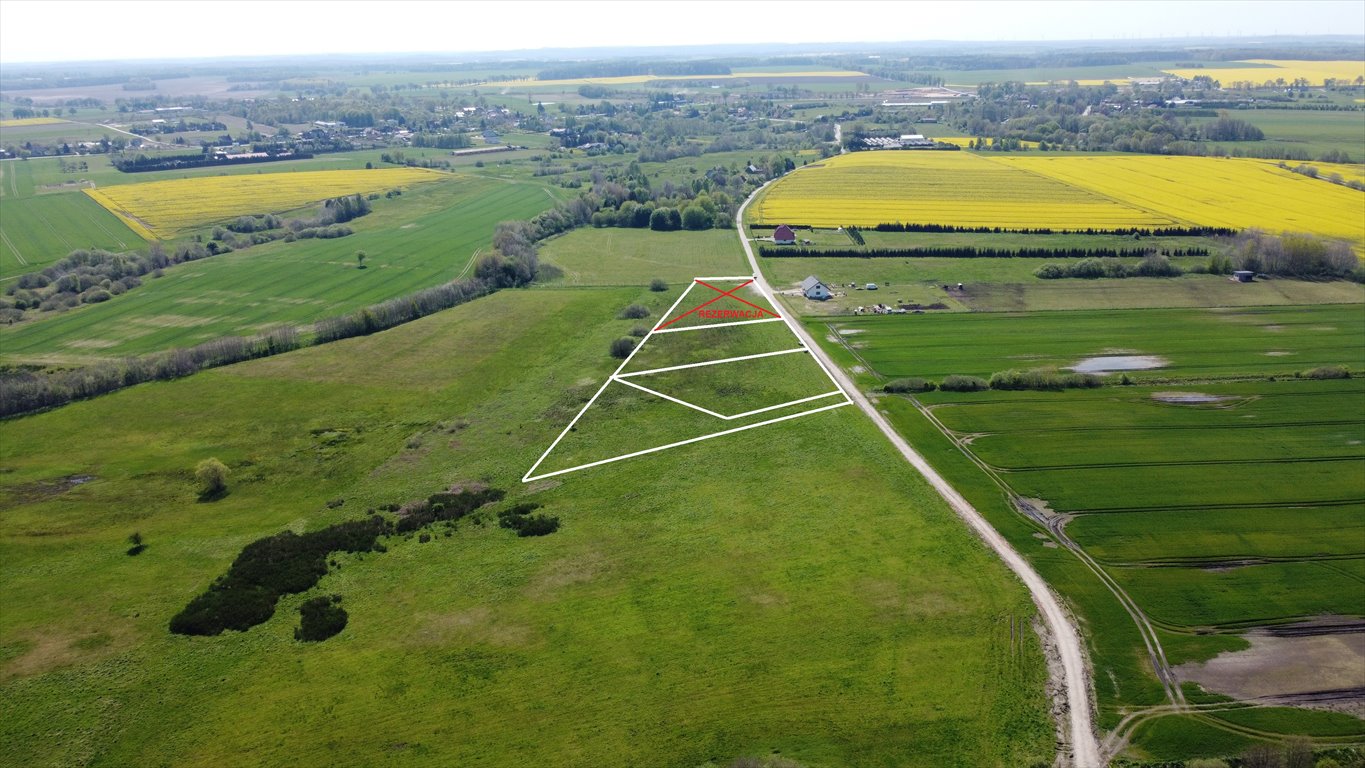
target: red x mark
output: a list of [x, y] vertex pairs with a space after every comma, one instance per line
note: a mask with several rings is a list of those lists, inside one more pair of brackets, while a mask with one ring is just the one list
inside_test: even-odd
[[770, 310], [758, 306], [740, 297], [734, 295], [735, 292], [755, 281], [751, 279], [737, 286], [729, 291], [725, 291], [700, 280], [693, 281], [722, 294], [695, 307], [665, 323], [658, 326], [653, 330], [660, 330], [717, 301], [727, 297], [732, 298], [769, 315], [776, 317], [781, 317]]

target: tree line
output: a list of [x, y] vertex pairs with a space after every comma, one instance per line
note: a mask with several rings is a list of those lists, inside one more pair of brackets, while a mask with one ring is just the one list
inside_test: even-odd
[[155, 171], [180, 170], [196, 168], [263, 163], [285, 160], [311, 159], [313, 154], [291, 150], [283, 151], [268, 149], [262, 150], [267, 153], [267, 157], [230, 158], [206, 153], [160, 156], [150, 157], [144, 154], [133, 156], [121, 155], [111, 158], [110, 162], [118, 170], [127, 173], [135, 173]]
[[1144, 228], [1138, 227], [1116, 228], [1056, 229], [1045, 227], [1034, 228], [975, 226], [908, 223], [878, 223], [872, 229], [879, 232], [965, 233], [990, 234], [1039, 234], [1043, 235], [1060, 234], [1109, 235], [1167, 237], [1190, 237], [1233, 236], [1240, 231], [1233, 228], [1201, 226]]
[[[860, 248], [850, 247], [814, 248], [783, 246], [760, 246], [759, 255], [765, 257], [819, 258], [1129, 258], [1142, 257], [1159, 253], [1157, 248], [1101, 248], [1059, 247], [1019, 248], [1015, 249], [971, 246], [924, 246], [897, 248]], [[1159, 254], [1167, 257], [1208, 256], [1208, 249], [1200, 247], [1161, 249]]]
[[523, 286], [534, 280], [539, 267], [533, 235], [540, 231], [529, 222], [503, 222], [494, 236], [495, 252], [478, 261], [474, 277], [457, 280], [363, 308], [343, 316], [322, 319], [311, 325], [311, 339], [304, 339], [296, 327], [286, 326], [253, 337], [225, 337], [194, 346], [93, 364], [75, 369], [40, 372], [17, 369], [0, 371], [0, 417], [20, 415], [104, 394], [139, 383], [177, 379], [205, 369], [278, 354], [299, 348], [372, 333], [400, 325], [489, 294], [501, 288]]

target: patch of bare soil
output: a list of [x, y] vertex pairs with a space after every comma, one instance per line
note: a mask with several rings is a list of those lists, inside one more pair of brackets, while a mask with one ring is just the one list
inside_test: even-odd
[[[1274, 697], [1281, 701], [1297, 701], [1303, 706], [1334, 709], [1365, 716], [1365, 632], [1358, 626], [1334, 627], [1328, 624], [1310, 622], [1303, 625], [1254, 630], [1244, 635], [1252, 647], [1239, 651], [1222, 653], [1210, 660], [1179, 665], [1174, 670], [1179, 679], [1198, 683], [1207, 690], [1241, 699]], [[1322, 634], [1290, 634], [1297, 628]], [[1335, 695], [1323, 696], [1326, 692], [1339, 692]]]
[[6, 496], [9, 503], [14, 504], [26, 504], [41, 501], [64, 493], [75, 487], [97, 479], [94, 475], [80, 474], [73, 474], [49, 480], [41, 480], [13, 487]]
[[19, 655], [0, 666], [0, 680], [35, 675], [104, 656], [114, 650], [116, 637], [105, 630], [91, 633], [73, 634], [38, 634], [24, 639], [25, 650]]
[[546, 565], [528, 585], [528, 593], [540, 598], [548, 597], [559, 589], [567, 586], [591, 582], [607, 568], [606, 560], [599, 552], [590, 551], [575, 556], [554, 560]]
[[1277, 357], [1289, 356], [1297, 353], [1288, 351], [1270, 351], [1263, 353], [1264, 356]]
[[1170, 391], [1172, 392], [1156, 392], [1151, 395], [1152, 399], [1165, 403], [1174, 404], [1206, 404], [1223, 402], [1235, 399], [1236, 397], [1211, 395], [1203, 393]]
[[534, 631], [528, 626], [506, 621], [488, 607], [478, 606], [467, 610], [444, 614], [421, 614], [415, 617], [413, 630], [408, 640], [414, 645], [440, 647], [478, 643], [507, 647], [520, 647], [529, 644], [534, 638]]

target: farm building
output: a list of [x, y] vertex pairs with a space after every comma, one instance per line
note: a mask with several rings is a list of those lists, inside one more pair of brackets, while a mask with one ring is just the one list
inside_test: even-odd
[[796, 244], [796, 237], [794, 232], [790, 226], [784, 224], [776, 227], [773, 233], [773, 240], [775, 244], [782, 245]]
[[1255, 272], [1246, 270], [1239, 270], [1234, 272], [1232, 277], [1235, 281], [1245, 283], [1253, 282]]
[[822, 282], [815, 276], [809, 276], [801, 283], [801, 289], [804, 296], [808, 299], [823, 301], [827, 300], [833, 296], [832, 291]]

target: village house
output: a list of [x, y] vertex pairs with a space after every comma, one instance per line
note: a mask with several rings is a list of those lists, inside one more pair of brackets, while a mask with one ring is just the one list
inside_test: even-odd
[[773, 233], [773, 243], [780, 245], [794, 245], [796, 242], [796, 237], [794, 231], [790, 226], [784, 224], [776, 227]]
[[808, 299], [822, 301], [828, 300], [833, 295], [831, 290], [815, 276], [809, 276], [801, 283], [801, 289], [804, 296]]

